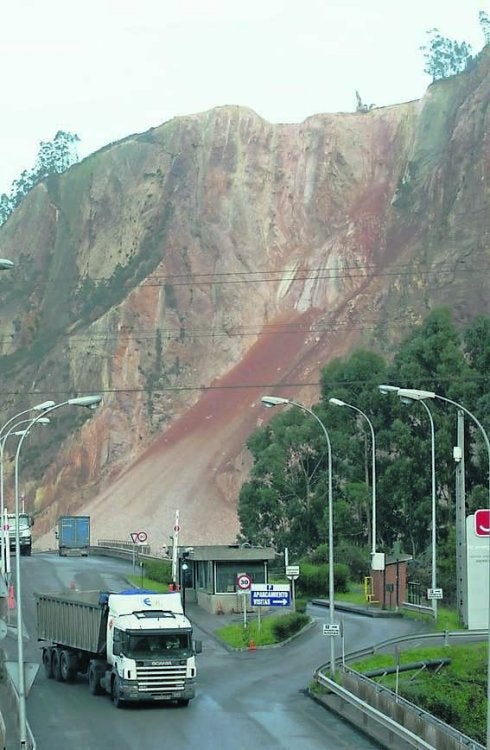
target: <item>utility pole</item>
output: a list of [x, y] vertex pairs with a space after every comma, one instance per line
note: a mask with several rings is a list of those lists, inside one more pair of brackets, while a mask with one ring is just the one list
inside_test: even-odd
[[177, 583], [178, 577], [177, 573], [178, 573], [177, 565], [178, 567], [178, 537], [180, 529], [179, 520], [179, 510], [176, 510], [175, 520], [173, 529], [172, 544], [173, 542], [172, 551], [172, 582], [175, 586]]
[[466, 535], [465, 477], [464, 444], [464, 413], [458, 409], [457, 430], [457, 444], [453, 453], [456, 464], [456, 505], [455, 520], [456, 542], [456, 576], [457, 610], [460, 622], [466, 626], [468, 621], [467, 580]]

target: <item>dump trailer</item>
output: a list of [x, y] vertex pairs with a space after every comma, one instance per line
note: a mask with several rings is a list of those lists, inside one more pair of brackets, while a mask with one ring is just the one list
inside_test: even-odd
[[87, 556], [89, 552], [90, 542], [90, 516], [81, 516], [65, 515], [59, 517], [57, 528], [58, 551], [60, 556], [77, 555]]
[[[19, 546], [21, 555], [30, 556], [32, 548], [32, 533], [31, 528], [34, 522], [32, 517], [26, 513], [18, 513], [19, 523]], [[7, 516], [9, 543], [11, 553], [15, 552], [16, 540], [16, 514], [12, 513], [8, 513]]]
[[196, 666], [195, 654], [201, 652], [201, 642], [192, 640], [192, 625], [183, 611], [180, 593], [157, 593], [135, 588], [117, 593], [94, 591], [71, 591], [60, 593], [36, 593], [38, 640], [46, 642], [42, 645], [42, 660], [47, 677], [66, 682], [74, 681], [79, 673], [88, 675], [88, 686], [93, 695], [108, 693], [118, 708], [129, 702], [154, 701], [172, 701], [185, 706], [195, 696]]

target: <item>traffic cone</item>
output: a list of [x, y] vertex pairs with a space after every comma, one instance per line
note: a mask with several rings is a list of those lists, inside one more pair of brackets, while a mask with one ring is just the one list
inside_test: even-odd
[[249, 649], [250, 651], [254, 651], [256, 650], [256, 646], [254, 640], [250, 640], [249, 645]]

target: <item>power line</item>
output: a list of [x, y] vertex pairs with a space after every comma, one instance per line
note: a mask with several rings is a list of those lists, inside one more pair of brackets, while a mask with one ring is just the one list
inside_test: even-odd
[[[151, 389], [151, 393], [202, 391], [200, 392], [245, 390], [321, 387], [321, 381], [307, 381], [305, 382], [246, 383], [210, 385], [182, 385], [176, 386], [164, 385]], [[37, 396], [46, 394], [63, 396], [77, 394], [85, 394], [89, 392], [96, 392], [102, 394], [115, 394], [122, 393], [147, 394], [149, 389], [145, 388], [99, 388], [95, 385], [85, 388], [75, 386], [69, 390], [49, 390], [45, 389], [32, 391], [1, 391], [0, 394], [4, 396], [23, 396], [27, 393]], [[438, 382], [448, 384], [462, 383], [467, 384], [471, 382], [486, 382], [489, 377], [485, 375], [473, 374], [469, 376], [447, 376], [443, 378], [438, 376]], [[338, 388], [365, 386], [366, 380], [338, 380], [328, 382], [329, 387]], [[417, 381], [417, 385], [432, 384], [433, 378], [422, 378]]]

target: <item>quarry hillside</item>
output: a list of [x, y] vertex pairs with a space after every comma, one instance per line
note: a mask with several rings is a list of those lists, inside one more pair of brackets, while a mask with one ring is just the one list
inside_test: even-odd
[[[231, 105], [175, 119], [110, 145], [36, 187], [0, 229], [0, 256], [15, 260], [15, 269], [0, 277], [2, 424], [13, 415], [48, 398], [60, 402], [76, 395], [101, 392], [104, 404], [94, 413], [78, 408], [60, 408], [50, 426], [30, 434], [20, 464], [25, 507], [36, 515], [37, 547], [54, 546], [53, 526], [61, 513], [88, 513], [92, 518], [92, 539], [128, 539], [131, 531], [146, 530], [154, 553], [169, 542], [176, 509], [180, 509], [180, 544], [233, 543], [239, 530], [236, 499], [251, 464], [245, 440], [269, 416], [260, 405], [261, 394], [272, 393], [313, 403], [319, 399], [320, 369], [334, 357], [346, 355], [358, 346], [371, 347], [386, 355], [435, 306], [451, 304], [457, 324], [465, 325], [477, 314], [490, 314], [489, 232], [490, 58], [487, 47], [472, 70], [431, 85], [422, 99], [366, 112], [317, 114], [298, 124], [271, 124], [249, 109]], [[12, 505], [12, 462], [6, 464], [6, 503]]]

